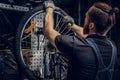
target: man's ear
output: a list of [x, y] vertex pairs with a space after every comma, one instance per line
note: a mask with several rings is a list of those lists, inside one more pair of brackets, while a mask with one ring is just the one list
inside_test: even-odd
[[89, 30], [91, 30], [95, 29], [95, 24], [92, 22], [90, 22], [89, 25]]

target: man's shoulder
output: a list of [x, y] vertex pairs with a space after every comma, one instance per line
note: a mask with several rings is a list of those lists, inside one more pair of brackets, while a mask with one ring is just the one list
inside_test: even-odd
[[56, 37], [56, 40], [64, 41], [67, 42], [65, 41], [70, 42], [75, 42], [79, 44], [82, 44], [80, 43], [85, 44], [87, 43], [85, 39], [86, 38], [79, 37], [81, 36], [73, 35], [72, 36], [66, 35], [60, 35]]
[[88, 44], [85, 38], [84, 38], [80, 36], [76, 35], [75, 37], [74, 35], [75, 39], [74, 41], [77, 42], [77, 43], [82, 45], [83, 43], [83, 45]]

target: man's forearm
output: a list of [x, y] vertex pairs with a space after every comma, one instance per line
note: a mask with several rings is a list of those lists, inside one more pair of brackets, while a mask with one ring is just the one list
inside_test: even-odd
[[53, 9], [51, 8], [47, 8], [49, 9], [46, 9], [45, 22], [46, 20], [45, 25], [45, 26], [49, 26], [49, 28], [53, 28], [54, 23], [53, 16]]
[[55, 31], [53, 27], [54, 27], [54, 23], [53, 14], [53, 9], [52, 8], [46, 9], [45, 21], [44, 30], [43, 28], [44, 34], [49, 40], [54, 47], [56, 47], [55, 42], [56, 35], [57, 36], [61, 34], [59, 33], [56, 31]]

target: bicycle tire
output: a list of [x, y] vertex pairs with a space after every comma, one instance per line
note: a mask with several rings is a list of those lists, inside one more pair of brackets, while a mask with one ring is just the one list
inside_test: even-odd
[[17, 66], [15, 57], [14, 56], [14, 50], [13, 46], [11, 42], [5, 38], [1, 36], [0, 37], [0, 61], [1, 65], [0, 63], [0, 69], [1, 73], [0, 74], [0, 80], [6, 80], [10, 79], [13, 80], [11, 79], [18, 80], [19, 80], [18, 75], [19, 75]]
[[9, 41], [5, 38], [1, 36], [0, 37], [0, 42], [4, 44], [4, 46], [7, 46], [10, 50], [12, 53], [14, 51], [13, 46], [10, 42], [11, 41]]
[[[18, 27], [15, 40], [15, 44], [16, 48], [15, 46], [16, 50], [16, 54], [15, 54], [17, 58], [20, 70], [21, 70], [28, 79], [32, 80], [36, 80], [39, 78], [35, 78], [37, 77], [33, 74], [32, 70], [31, 72], [30, 70], [26, 64], [25, 63], [23, 58], [23, 54], [20, 52], [22, 52], [21, 48], [22, 44], [22, 39], [23, 41], [22, 36], [23, 35], [27, 24], [30, 24], [30, 20], [34, 17], [35, 17], [35, 15], [42, 13], [44, 14], [44, 9], [43, 5], [41, 5], [31, 10], [24, 15], [18, 26]], [[69, 35], [73, 34], [73, 32], [67, 29], [67, 28], [63, 30], [62, 31], [60, 27], [59, 32], [61, 32], [61, 34], [71, 34]], [[55, 12], [57, 15], [58, 13], [58, 17], [60, 15], [62, 17], [64, 16], [60, 14], [62, 13]], [[25, 38], [26, 40], [26, 35]], [[41, 32], [40, 34], [42, 34]], [[57, 27], [56, 28], [57, 30]]]

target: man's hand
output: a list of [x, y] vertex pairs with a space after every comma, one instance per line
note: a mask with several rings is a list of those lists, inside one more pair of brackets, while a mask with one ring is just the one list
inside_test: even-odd
[[46, 1], [45, 0], [44, 5], [46, 9], [48, 8], [52, 8], [55, 9], [55, 6], [53, 1]]
[[74, 19], [73, 18], [69, 16], [65, 16], [63, 20], [64, 23], [66, 24], [67, 28], [72, 28], [73, 24], [75, 24]]

